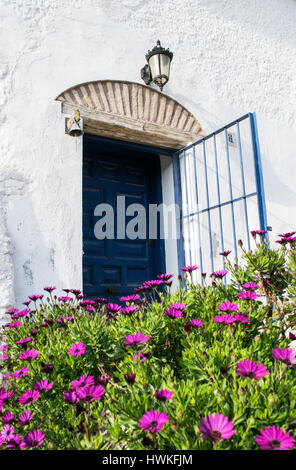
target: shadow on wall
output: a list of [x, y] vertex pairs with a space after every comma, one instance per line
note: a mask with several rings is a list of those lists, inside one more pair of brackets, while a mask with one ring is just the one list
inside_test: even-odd
[[[18, 308], [22, 309], [22, 303], [27, 298], [21, 298], [20, 292], [25, 291], [27, 296], [28, 287], [38, 284], [38, 280], [34, 279], [33, 257], [35, 254], [37, 263], [43, 259], [47, 259], [49, 264], [51, 264], [52, 278], [59, 285], [61, 284], [54, 269], [54, 250], [45, 243], [38, 228], [38, 222], [35, 216], [30, 196], [30, 184], [32, 183], [21, 174], [14, 170], [5, 168], [1, 170], [0, 183], [0, 301], [0, 323], [6, 322], [8, 317], [4, 315], [6, 310], [17, 304]], [[34, 232], [36, 233], [35, 237], [36, 243], [32, 243], [33, 237], [30, 235]], [[46, 266], [46, 271], [48, 271], [48, 266]], [[40, 266], [41, 270], [45, 267]], [[33, 294], [36, 292], [29, 292]]]

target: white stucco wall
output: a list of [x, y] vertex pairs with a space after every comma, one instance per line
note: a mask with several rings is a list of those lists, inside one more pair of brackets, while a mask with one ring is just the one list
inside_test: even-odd
[[58, 287], [81, 287], [81, 250], [82, 242], [81, 219], [81, 141], [64, 135], [64, 119], [61, 115], [60, 106], [54, 99], [60, 92], [73, 85], [92, 80], [115, 79], [141, 82], [139, 72], [145, 62], [144, 55], [157, 39], [174, 52], [170, 80], [164, 91], [191, 110], [207, 133], [249, 111], [256, 111], [261, 148], [269, 224], [276, 233], [296, 227], [295, 197], [296, 87], [296, 49], [295, 44], [296, 0], [80, 0], [0, 0], [0, 120], [1, 124], [0, 135], [0, 306], [2, 310], [15, 303], [19, 306], [26, 296], [38, 292], [46, 285], [54, 284]]

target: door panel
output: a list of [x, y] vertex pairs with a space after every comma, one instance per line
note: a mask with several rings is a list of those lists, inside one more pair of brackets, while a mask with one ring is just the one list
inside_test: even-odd
[[[148, 224], [149, 204], [161, 204], [161, 181], [159, 157], [140, 150], [138, 146], [136, 151], [131, 144], [128, 148], [121, 146], [119, 141], [113, 141], [86, 135], [84, 137], [83, 180], [83, 289], [88, 298], [107, 297], [109, 301], [117, 302], [120, 296], [133, 293], [135, 288], [145, 281], [154, 278], [164, 270], [164, 245], [162, 240], [155, 240], [155, 243], [149, 243]], [[131, 204], [141, 204], [145, 207], [147, 216], [146, 225], [146, 238], [131, 240], [126, 237], [122, 239], [117, 239], [117, 196], [125, 196], [125, 209]], [[95, 207], [101, 203], [109, 203], [114, 209], [114, 225], [115, 239], [109, 239], [99, 240], [95, 238], [94, 231], [95, 224], [101, 218], [94, 215]], [[125, 217], [125, 226], [133, 217]]]

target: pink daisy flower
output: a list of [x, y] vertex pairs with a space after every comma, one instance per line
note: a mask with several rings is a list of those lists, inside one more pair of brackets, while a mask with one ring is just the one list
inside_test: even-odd
[[191, 319], [184, 327], [185, 331], [189, 331], [193, 328], [202, 328], [203, 326], [203, 322], [201, 320], [197, 319]]
[[69, 347], [68, 351], [71, 356], [77, 356], [84, 355], [85, 353], [86, 346], [81, 342], [77, 343], [75, 343]]
[[213, 277], [217, 279], [221, 279], [229, 272], [226, 270], [219, 270], [214, 272], [209, 276], [212, 277]]
[[232, 437], [236, 432], [233, 428], [233, 423], [226, 417], [221, 414], [214, 414], [216, 415], [209, 414], [206, 418], [202, 418], [200, 424], [198, 425], [199, 429], [204, 437], [209, 439], [214, 442], [218, 442], [222, 439], [228, 439]]
[[43, 433], [39, 430], [33, 430], [25, 436], [24, 437], [25, 448], [37, 448], [41, 446], [43, 444], [44, 440], [45, 434]]
[[155, 392], [155, 396], [158, 401], [164, 402], [172, 399], [173, 392], [172, 391], [168, 391], [164, 389], [160, 389]]
[[143, 428], [144, 432], [158, 433], [169, 420], [168, 416], [164, 413], [152, 410], [144, 414], [140, 420], [139, 421], [139, 427]]
[[144, 287], [150, 289], [154, 289], [158, 287], [159, 285], [163, 283], [163, 281], [161, 280], [151, 280], [149, 281], [145, 281], [143, 284]]
[[233, 303], [229, 301], [227, 301], [222, 303], [217, 307], [220, 311], [225, 312], [233, 312], [238, 310], [238, 305]]
[[259, 285], [253, 282], [248, 282], [244, 284], [241, 287], [246, 290], [256, 290], [259, 286]]
[[101, 386], [99, 385], [97, 386], [93, 385], [91, 386], [86, 386], [78, 388], [77, 388], [75, 392], [79, 400], [79, 401], [86, 402], [90, 402], [100, 400], [105, 393], [105, 389]]
[[135, 313], [139, 311], [139, 308], [135, 306], [127, 306], [123, 308], [122, 308], [121, 312], [125, 315], [133, 315], [131, 314]]
[[235, 322], [234, 316], [225, 314], [221, 314], [223, 315], [218, 315], [212, 318], [214, 319], [212, 319], [215, 323], [227, 325], [232, 323]]
[[191, 273], [193, 271], [198, 269], [198, 266], [196, 265], [192, 265], [194, 266], [186, 266], [181, 268], [182, 273], [183, 272], [187, 272]]
[[294, 445], [294, 440], [292, 436], [290, 436], [289, 432], [285, 433], [283, 429], [280, 429], [273, 425], [270, 429], [270, 426], [260, 430], [260, 434], [256, 436], [255, 440], [260, 447], [260, 450], [290, 450]]
[[4, 415], [2, 417], [2, 421], [4, 424], [8, 424], [12, 423], [15, 419], [14, 415], [10, 412], [9, 411]]
[[125, 339], [123, 342], [126, 346], [127, 347], [131, 347], [136, 346], [140, 344], [146, 343], [150, 338], [149, 336], [145, 336], [143, 333], [137, 332], [136, 334], [132, 335], [127, 335]]
[[133, 294], [134, 295], [125, 296], [120, 298], [120, 301], [125, 302], [134, 302], [140, 299], [140, 296]]
[[13, 378], [18, 379], [23, 377], [27, 375], [30, 369], [27, 367], [20, 369], [12, 373]]
[[296, 363], [296, 352], [295, 352], [291, 349], [286, 348], [282, 349], [278, 348], [276, 348], [272, 351], [272, 355], [275, 359], [280, 361], [291, 367]]
[[165, 310], [165, 315], [171, 318], [179, 318], [184, 316], [184, 314], [181, 310], [177, 310], [177, 309], [171, 307], [171, 308]]
[[80, 387], [85, 386], [89, 386], [94, 385], [94, 376], [87, 376], [83, 375], [77, 380], [72, 381], [71, 385], [71, 389], [72, 391]]
[[260, 363], [253, 362], [249, 359], [247, 359], [238, 363], [237, 364], [236, 373], [244, 378], [248, 378], [257, 380], [258, 381], [263, 377], [269, 375], [269, 373], [266, 366], [264, 366]]
[[236, 315], [235, 313], [233, 317], [235, 322], [244, 323], [250, 323], [250, 319], [243, 314], [241, 313], [237, 313]]
[[253, 291], [248, 290], [250, 291], [243, 291], [240, 293], [239, 293], [237, 297], [242, 300], [255, 300], [255, 299], [260, 296], [255, 292]]
[[38, 356], [39, 352], [40, 351], [36, 350], [32, 349], [32, 350], [25, 351], [20, 354], [18, 358], [23, 361], [30, 361], [34, 359]]
[[40, 395], [39, 391], [35, 390], [29, 390], [24, 393], [24, 394], [20, 396], [19, 401], [20, 404], [22, 405], [26, 405], [38, 400], [39, 400], [40, 396]]
[[30, 410], [28, 410], [24, 412], [18, 417], [18, 423], [21, 427], [26, 425], [33, 419], [33, 415]]
[[46, 379], [35, 383], [33, 387], [34, 390], [36, 390], [40, 392], [46, 392], [52, 389], [53, 383], [54, 382], [48, 383], [50, 382]]

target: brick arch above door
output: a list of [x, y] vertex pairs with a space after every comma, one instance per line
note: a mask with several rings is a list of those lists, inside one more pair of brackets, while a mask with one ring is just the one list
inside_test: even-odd
[[138, 83], [124, 81], [104, 80], [84, 83], [71, 87], [60, 94], [55, 100], [62, 102], [62, 112], [71, 115], [74, 109], [79, 109], [83, 122], [85, 132], [91, 134], [162, 148], [177, 150], [196, 140], [204, 135], [199, 122], [188, 110], [175, 100], [152, 88]]

